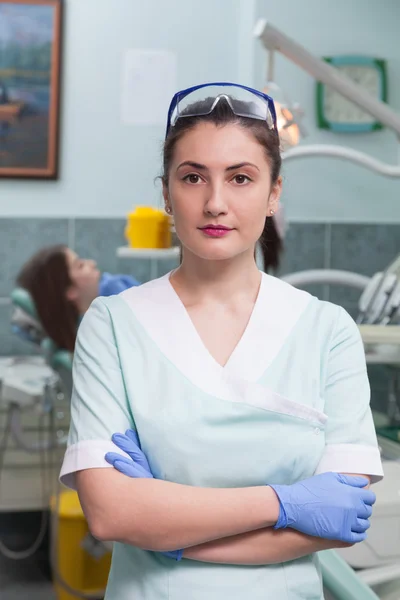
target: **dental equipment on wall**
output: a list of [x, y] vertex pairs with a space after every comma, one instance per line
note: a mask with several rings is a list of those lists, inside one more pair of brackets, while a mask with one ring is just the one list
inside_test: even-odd
[[385, 476], [384, 480], [376, 485], [377, 500], [367, 541], [348, 549], [336, 551], [354, 568], [360, 569], [357, 573], [363, 582], [374, 588], [381, 586], [390, 586], [400, 579], [400, 546], [396, 534], [400, 529], [400, 292], [400, 255], [387, 266], [383, 273], [377, 273], [370, 278], [353, 272], [334, 270], [310, 270], [285, 275], [282, 279], [297, 287], [319, 284], [339, 285], [354, 288], [360, 291], [358, 323], [366, 354], [367, 364], [382, 364], [387, 367], [389, 376], [389, 390], [386, 416], [382, 415], [382, 427], [377, 426], [377, 433], [383, 461]]
[[[382, 427], [377, 426], [378, 441], [380, 446], [385, 475], [385, 479], [374, 486], [377, 496], [377, 500], [367, 540], [350, 548], [336, 551], [344, 558], [351, 567], [358, 569], [357, 576], [366, 584], [375, 589], [390, 589], [400, 581], [400, 547], [396, 532], [400, 532], [400, 293], [400, 254], [382, 273], [378, 273], [370, 278], [360, 274], [337, 270], [310, 270], [285, 275], [282, 279], [299, 288], [313, 284], [339, 285], [354, 288], [360, 291], [358, 323], [366, 354], [367, 364], [382, 364], [387, 367], [389, 376], [389, 387], [387, 413], [381, 415]], [[330, 567], [330, 560], [334, 560], [332, 553], [325, 556], [322, 552], [321, 561], [323, 569]]]
[[69, 406], [68, 393], [59, 374], [49, 360], [50, 355], [46, 350], [44, 333], [33, 312], [15, 296], [12, 300], [14, 307], [11, 323], [14, 333], [35, 348], [34, 356], [31, 349], [28, 356], [0, 357], [0, 511], [43, 510], [40, 530], [36, 539], [30, 547], [16, 552], [8, 547], [0, 537], [0, 553], [11, 559], [24, 559], [33, 555], [40, 546], [47, 531], [48, 518], [47, 514], [52, 482], [57, 480], [59, 465], [65, 446], [69, 425]]
[[394, 131], [398, 138], [400, 137], [400, 116], [385, 103], [375, 98], [360, 85], [354, 82], [336, 68], [312, 54], [305, 48], [276, 28], [264, 19], [260, 19], [257, 23], [253, 34], [261, 40], [268, 53], [267, 89], [273, 97], [277, 97], [277, 109], [278, 125], [284, 148], [289, 148], [283, 154], [284, 161], [300, 157], [313, 156], [325, 156], [349, 160], [387, 177], [400, 177], [400, 164], [392, 165], [386, 164], [366, 154], [344, 146], [316, 144], [295, 146], [299, 141], [304, 132], [301, 120], [303, 114], [299, 106], [288, 102], [274, 81], [274, 54], [276, 50], [307, 72], [317, 81], [327, 85], [376, 119], [380, 123]]
[[[0, 410], [5, 416], [0, 425], [0, 510], [42, 509], [39, 532], [31, 545], [27, 548], [16, 551], [9, 547], [0, 535], [0, 554], [9, 559], [22, 560], [32, 556], [40, 547], [46, 534], [50, 532], [50, 562], [54, 584], [59, 597], [78, 598], [93, 600], [104, 596], [104, 588], [108, 574], [112, 545], [97, 541], [87, 530], [87, 526], [76, 492], [64, 492], [58, 481], [61, 460], [64, 454], [69, 426], [69, 402], [72, 389], [72, 357], [70, 353], [57, 348], [47, 336], [41, 324], [33, 301], [26, 289], [16, 288], [11, 292], [11, 299], [14, 309], [11, 320], [12, 329], [19, 338], [32, 345], [40, 355], [0, 358]], [[12, 504], [12, 499], [30, 496], [32, 505]], [[67, 538], [68, 550], [73, 552], [75, 563], [63, 555]], [[31, 439], [34, 428], [42, 434], [36, 442]], [[18, 452], [19, 473], [15, 478], [15, 456]], [[4, 460], [6, 451], [10, 452], [8, 464]], [[72, 525], [73, 534], [65, 533]], [[36, 493], [30, 492], [36, 485]]]
[[[357, 574], [360, 579], [375, 589], [383, 585], [397, 585], [400, 578], [400, 546], [396, 534], [400, 529], [400, 439], [391, 438], [392, 434], [400, 436], [400, 255], [381, 273], [377, 273], [371, 278], [351, 272], [334, 270], [316, 270], [293, 273], [282, 278], [299, 287], [315, 283], [350, 286], [360, 291], [358, 323], [365, 348], [367, 362], [385, 365], [390, 373], [388, 414], [384, 416], [388, 426], [377, 430], [386, 478], [376, 485], [377, 501], [368, 538], [365, 542], [348, 549], [338, 551], [351, 567], [358, 569]], [[303, 114], [299, 106], [288, 101], [274, 82], [274, 54], [277, 50], [312, 76], [364, 110], [400, 137], [400, 116], [388, 106], [375, 98], [334, 67], [309, 53], [306, 49], [264, 20], [259, 20], [254, 33], [262, 42], [268, 52], [267, 92], [276, 97], [278, 126], [284, 149], [283, 158], [287, 160], [310, 156], [322, 156], [345, 159], [387, 177], [400, 177], [400, 165], [387, 165], [365, 154], [343, 146], [314, 144], [295, 147], [305, 133], [301, 121]]]

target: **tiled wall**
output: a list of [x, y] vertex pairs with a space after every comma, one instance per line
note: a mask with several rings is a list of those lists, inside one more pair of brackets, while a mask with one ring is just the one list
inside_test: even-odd
[[[27, 344], [17, 339], [10, 329], [11, 308], [8, 298], [14, 284], [14, 278], [24, 261], [35, 251], [45, 245], [56, 243], [66, 243], [81, 255], [96, 259], [101, 270], [134, 274], [139, 281], [146, 282], [150, 277], [150, 263], [146, 260], [119, 259], [116, 255], [116, 248], [125, 244], [123, 233], [125, 223], [124, 219], [11, 219], [0, 219], [0, 355], [25, 354], [33, 351]], [[286, 235], [285, 248], [280, 275], [305, 269], [329, 268], [349, 270], [369, 276], [382, 269], [400, 253], [400, 225], [328, 224], [291, 223]], [[318, 285], [308, 289], [318, 297], [343, 305], [354, 317], [357, 313], [358, 292], [345, 287]], [[386, 402], [388, 380], [384, 367], [376, 366], [370, 369], [371, 383], [373, 390], [373, 402], [383, 406]], [[176, 260], [159, 262], [159, 274], [164, 273], [176, 266]]]

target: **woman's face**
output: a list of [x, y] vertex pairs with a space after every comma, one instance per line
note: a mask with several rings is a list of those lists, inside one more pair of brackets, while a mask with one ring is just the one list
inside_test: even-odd
[[249, 131], [236, 124], [218, 126], [204, 121], [188, 132], [177, 142], [170, 167], [168, 188], [164, 187], [164, 198], [167, 206], [171, 207], [177, 234], [184, 248], [201, 258], [211, 260], [223, 260], [232, 258], [247, 251], [253, 255], [255, 245], [263, 230], [266, 217], [277, 209], [281, 188], [281, 180], [271, 187], [271, 171], [264, 149]]
[[68, 299], [76, 303], [78, 306], [89, 303], [97, 297], [99, 292], [99, 287], [100, 273], [94, 260], [80, 258], [75, 252], [67, 247], [66, 254], [67, 264], [70, 277], [72, 284], [67, 293]]

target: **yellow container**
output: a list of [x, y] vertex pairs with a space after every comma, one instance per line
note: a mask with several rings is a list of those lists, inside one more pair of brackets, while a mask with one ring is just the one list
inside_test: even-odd
[[[83, 543], [89, 532], [88, 526], [81, 508], [78, 496], [76, 492], [68, 490], [61, 493], [58, 509], [58, 513], [56, 517], [58, 521], [57, 552], [57, 569], [62, 579], [74, 590], [88, 594], [102, 590], [106, 587], [111, 563], [111, 551], [98, 558], [94, 557], [83, 547]], [[76, 600], [76, 596], [69, 593], [60, 585], [55, 577], [54, 586], [58, 600]], [[53, 498], [51, 510], [55, 511], [55, 502]]]
[[135, 248], [171, 248], [171, 225], [169, 216], [162, 211], [149, 207], [137, 207], [134, 212], [128, 214], [127, 223], [125, 230], [125, 237], [130, 247]]

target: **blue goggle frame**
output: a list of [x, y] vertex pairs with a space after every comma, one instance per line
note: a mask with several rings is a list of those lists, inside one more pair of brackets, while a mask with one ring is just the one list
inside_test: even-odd
[[[212, 83], [201, 84], [177, 92], [173, 97], [168, 110], [166, 133], [166, 138], [171, 127], [171, 121], [174, 110], [176, 109], [179, 103], [186, 97], [192, 93], [200, 89], [210, 87], [234, 87], [249, 92], [265, 102], [273, 121], [273, 129], [277, 130], [277, 124], [276, 113], [273, 99], [269, 96], [258, 90], [239, 84], [227, 82], [214, 82]], [[242, 113], [239, 115], [243, 117], [256, 118], [253, 114], [246, 115]], [[177, 117], [182, 119], [182, 116]]]

